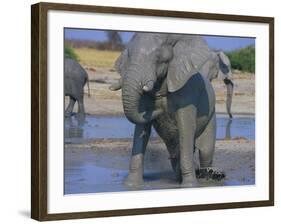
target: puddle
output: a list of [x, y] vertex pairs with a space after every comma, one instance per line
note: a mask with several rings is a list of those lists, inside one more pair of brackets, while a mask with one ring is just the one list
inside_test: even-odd
[[[64, 194], [94, 193], [128, 191], [133, 190], [173, 189], [181, 187], [176, 179], [171, 167], [167, 151], [155, 145], [149, 147], [145, 156], [144, 167], [144, 185], [138, 188], [129, 188], [122, 183], [128, 174], [130, 154], [130, 150], [119, 149], [115, 150], [109, 150], [105, 148], [94, 150], [90, 148], [76, 149], [75, 146], [65, 149], [65, 156], [64, 179]], [[249, 152], [241, 152], [239, 155], [235, 154], [228, 154], [224, 153], [219, 153], [214, 162], [214, 166], [222, 168], [226, 173], [226, 178], [222, 181], [218, 181], [202, 179], [198, 179], [200, 187], [231, 186], [242, 185], [251, 185], [255, 184], [255, 171], [249, 167], [254, 167], [254, 152], [249, 158]]]
[[[176, 188], [180, 187], [176, 181], [173, 173], [169, 165], [164, 163], [164, 167], [161, 161], [162, 167], [161, 168], [151, 160], [151, 155], [146, 156], [145, 162], [147, 165], [144, 172], [145, 172], [144, 178], [145, 184], [138, 188], [129, 188], [122, 183], [128, 174], [129, 154], [122, 158], [115, 153], [111, 154], [103, 155], [99, 152], [90, 152], [85, 150], [80, 154], [79, 158], [71, 158], [71, 152], [66, 152], [66, 157], [65, 172], [65, 185], [64, 194], [90, 193], [109, 192], [114, 192], [136, 190], [167, 189], [165, 188]], [[75, 161], [75, 165], [71, 163], [72, 159]], [[115, 164], [112, 162], [114, 157]]]
[[[171, 189], [180, 187], [171, 168], [168, 152], [159, 144], [157, 140], [149, 144], [145, 157], [144, 180], [144, 185], [139, 188], [129, 188], [122, 184], [128, 173], [129, 163], [131, 151], [131, 138], [133, 137], [134, 125], [129, 122], [125, 117], [98, 117], [86, 115], [86, 123], [82, 126], [78, 125], [75, 117], [70, 118], [65, 120], [65, 142], [66, 144], [64, 152], [64, 193], [69, 194], [111, 192], [116, 192], [134, 190]], [[242, 143], [233, 143], [222, 143], [214, 157], [214, 167], [218, 167], [225, 171], [227, 177], [222, 181], [199, 180], [200, 187], [228, 186], [243, 185], [251, 185], [255, 184], [255, 158], [254, 143], [246, 142], [248, 148]], [[224, 116], [217, 116], [217, 139], [228, 139], [245, 138], [251, 140], [255, 140], [255, 121], [254, 117], [236, 117], [231, 120]], [[105, 140], [103, 146], [88, 144], [83, 144], [78, 147], [77, 143], [86, 143], [90, 140], [95, 140], [101, 139]], [[152, 137], [157, 139], [157, 134], [153, 130]], [[124, 139], [126, 143], [124, 146]]]
[[[85, 124], [81, 126], [78, 125], [76, 119], [73, 117], [65, 119], [65, 142], [70, 143], [81, 142], [81, 140], [98, 139], [110, 139], [131, 138], [133, 137], [134, 129], [134, 125], [127, 120], [126, 117], [98, 117], [87, 115]], [[230, 120], [228, 117], [217, 115], [217, 139], [226, 139], [243, 138], [251, 140], [255, 140], [255, 117], [236, 117]], [[152, 138], [158, 137], [157, 133], [152, 129]]]

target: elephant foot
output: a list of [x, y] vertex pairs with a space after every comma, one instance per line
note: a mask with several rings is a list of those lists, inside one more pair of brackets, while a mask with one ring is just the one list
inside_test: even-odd
[[180, 166], [179, 159], [176, 154], [171, 154], [169, 159], [173, 170], [175, 174], [176, 178], [176, 181], [177, 179], [180, 183], [182, 181], [181, 172]]
[[225, 178], [225, 173], [223, 171], [213, 167], [204, 167], [206, 168], [201, 168], [196, 170], [196, 174], [197, 178], [203, 178], [210, 179], [214, 180], [219, 181]]
[[140, 187], [144, 185], [143, 176], [137, 173], [129, 173], [129, 174], [126, 178], [124, 182], [124, 186], [125, 185], [128, 187]]
[[193, 174], [190, 174], [186, 175], [182, 175], [182, 178], [181, 187], [187, 188], [188, 187], [198, 187], [199, 185], [195, 175]]
[[66, 111], [64, 115], [67, 119], [68, 118], [72, 116], [72, 112], [70, 112]]
[[178, 165], [174, 167], [173, 166], [173, 170], [175, 174], [175, 176], [177, 181], [182, 182], [181, 168], [180, 170], [179, 165]]

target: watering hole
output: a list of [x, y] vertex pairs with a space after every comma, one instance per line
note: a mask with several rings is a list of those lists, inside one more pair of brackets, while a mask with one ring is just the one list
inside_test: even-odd
[[[134, 128], [134, 124], [130, 123], [125, 117], [98, 117], [91, 115], [87, 115], [86, 120], [84, 124], [79, 126], [76, 119], [72, 117], [65, 119], [65, 141], [68, 143], [77, 143], [89, 139], [112, 139], [133, 138]], [[255, 140], [255, 117], [237, 117], [230, 119], [225, 116], [217, 116], [217, 134], [216, 132], [217, 139], [226, 139], [243, 138], [253, 140]], [[158, 136], [154, 129], [152, 131], [151, 138], [156, 138]]]
[[[87, 115], [86, 122], [82, 127], [78, 125], [75, 117], [65, 120], [65, 139], [64, 162], [64, 194], [69, 194], [113, 192], [136, 190], [171, 189], [181, 187], [176, 179], [171, 167], [168, 153], [162, 141], [157, 138], [157, 134], [153, 130], [151, 140], [148, 145], [144, 165], [144, 185], [139, 188], [129, 188], [122, 184], [128, 173], [131, 150], [134, 125], [127, 121], [126, 117], [96, 117]], [[213, 166], [221, 169], [226, 173], [226, 177], [223, 181], [218, 181], [199, 179], [199, 187], [229, 186], [248, 185], [255, 185], [255, 121], [254, 117], [236, 117], [230, 120], [225, 116], [217, 116], [217, 139], [215, 152]]]

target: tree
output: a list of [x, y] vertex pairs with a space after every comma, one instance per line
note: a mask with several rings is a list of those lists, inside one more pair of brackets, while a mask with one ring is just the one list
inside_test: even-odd
[[122, 39], [120, 35], [117, 31], [106, 31], [106, 33], [109, 45], [111, 45], [108, 47], [112, 50], [121, 50], [123, 48]]
[[255, 46], [253, 45], [251, 45], [244, 48], [232, 51], [227, 53], [228, 56], [230, 60], [232, 68], [235, 69], [242, 70], [240, 71], [245, 71], [253, 73], [255, 72]]
[[67, 58], [73, 59], [77, 61], [79, 61], [79, 59], [78, 55], [74, 52], [73, 48], [69, 47], [71, 46], [65, 45], [64, 48], [64, 57]]

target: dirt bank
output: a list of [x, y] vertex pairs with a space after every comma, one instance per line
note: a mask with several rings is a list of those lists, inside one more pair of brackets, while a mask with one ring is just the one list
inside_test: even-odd
[[[118, 80], [120, 76], [114, 69], [110, 68], [95, 68], [87, 66], [85, 68], [89, 75], [90, 83], [90, 88], [91, 96], [90, 98], [85, 94], [85, 109], [88, 114], [97, 115], [119, 115], [123, 114], [123, 109], [121, 99], [121, 91], [111, 91], [107, 88], [111, 85], [110, 84], [114, 83]], [[255, 76], [251, 74], [235, 71], [233, 75], [234, 87], [234, 94], [233, 99], [232, 110], [233, 114], [255, 114]], [[226, 89], [224, 83], [220, 80], [214, 80], [213, 85], [215, 89], [216, 95], [216, 109], [218, 113], [226, 113], [225, 98], [226, 100]], [[69, 99], [66, 96], [66, 105]], [[87, 94], [87, 89], [85, 85], [85, 92]], [[75, 110], [77, 110], [77, 104]]]

